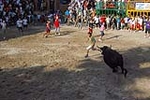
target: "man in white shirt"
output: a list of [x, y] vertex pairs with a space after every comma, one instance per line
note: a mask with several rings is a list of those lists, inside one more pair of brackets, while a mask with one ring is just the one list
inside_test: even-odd
[[0, 23], [1, 25], [1, 26], [3, 33], [2, 32], [3, 39], [5, 39], [5, 35], [7, 27], [6, 22], [4, 20]]
[[23, 32], [23, 21], [19, 18], [16, 23], [17, 25], [17, 26], [19, 33], [22, 32]]
[[125, 27], [127, 30], [128, 24], [128, 20], [130, 19], [126, 16], [124, 19], [125, 23]]
[[23, 27], [27, 29], [28, 25], [28, 21], [27, 18], [24, 18], [23, 21]]
[[109, 15], [108, 17], [107, 15], [106, 20], [107, 29], [110, 29], [110, 25], [111, 19]]
[[4, 34], [5, 32], [6, 34], [6, 22], [4, 21], [1, 22], [1, 26]]
[[95, 22], [97, 29], [99, 26], [99, 20], [98, 16], [96, 16], [94, 18], [94, 22]]
[[38, 14], [37, 15], [38, 22], [40, 22], [41, 16], [42, 15]]

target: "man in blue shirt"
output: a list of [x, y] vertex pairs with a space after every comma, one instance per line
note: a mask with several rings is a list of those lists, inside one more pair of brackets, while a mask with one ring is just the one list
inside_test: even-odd
[[146, 26], [145, 35], [144, 37], [146, 38], [150, 38], [150, 18], [148, 18], [146, 22]]
[[69, 24], [70, 16], [70, 12], [68, 8], [65, 12], [65, 16], [66, 18], [65, 23], [66, 21], [68, 26]]

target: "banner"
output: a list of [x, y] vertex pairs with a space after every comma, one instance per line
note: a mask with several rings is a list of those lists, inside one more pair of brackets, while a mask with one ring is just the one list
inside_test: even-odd
[[150, 3], [136, 3], [135, 11], [136, 10], [150, 10]]

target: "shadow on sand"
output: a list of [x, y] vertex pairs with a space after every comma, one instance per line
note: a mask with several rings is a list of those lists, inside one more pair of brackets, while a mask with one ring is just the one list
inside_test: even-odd
[[8, 28], [5, 34], [3, 31], [0, 31], [0, 41], [3, 41], [8, 40], [14, 38], [22, 37], [23, 36], [37, 34], [43, 32], [45, 28], [44, 29], [44, 25], [37, 25], [35, 26], [28, 26], [28, 28], [27, 29], [23, 29], [23, 32], [19, 32], [17, 28], [15, 26], [9, 27], [9, 30]]
[[[24, 37], [22, 36], [32, 35], [40, 33], [44, 33], [45, 31], [45, 26], [43, 25], [38, 25], [36, 26], [32, 26], [27, 28], [29, 29], [24, 29], [24, 31], [22, 32], [18, 32], [17, 28], [15, 27], [14, 26], [9, 29], [7, 29], [9, 30], [5, 32], [7, 33], [2, 33], [4, 32], [0, 31], [0, 41], [5, 41], [13, 38]], [[67, 30], [69, 31], [61, 31], [61, 35], [56, 35], [57, 36], [63, 36], [68, 35], [77, 31]], [[51, 35], [55, 35], [55, 31], [55, 30], [56, 29], [52, 28], [50, 36]]]
[[66, 66], [58, 67], [58, 69], [50, 70], [51, 71], [45, 70], [48, 66], [49, 65], [43, 66], [31, 66], [26, 68], [2, 69], [1, 68], [0, 75], [0, 100], [150, 100], [150, 95], [148, 96], [149, 93], [145, 92], [144, 89], [137, 88], [133, 87], [129, 87], [137, 85], [137, 81], [141, 79], [145, 79], [150, 80], [150, 64], [146, 65], [150, 60], [150, 47], [142, 47], [137, 48], [134, 48], [124, 52], [123, 54], [125, 63], [125, 67], [127, 68], [129, 72], [127, 77], [126, 79], [122, 76], [124, 75], [116, 74], [112, 73], [110, 68], [104, 64], [103, 59], [102, 61], [102, 56], [98, 57], [101, 60], [97, 61], [93, 60], [89, 58], [79, 62], [80, 64], [78, 67], [77, 65], [75, 70], [68, 70]]
[[110, 37], [106, 38], [106, 40], [119, 38], [119, 37], [123, 35], [117, 35]]

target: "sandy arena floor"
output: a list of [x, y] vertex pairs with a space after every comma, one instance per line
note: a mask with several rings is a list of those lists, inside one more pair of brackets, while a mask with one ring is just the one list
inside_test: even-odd
[[[2, 30], [0, 33], [0, 51], [0, 100], [150, 100], [150, 39], [144, 37], [144, 32], [130, 33], [127, 31], [115, 31], [109, 30], [105, 32], [104, 41], [100, 42], [97, 41], [96, 45], [101, 46], [107, 45], [108, 46], [112, 45], [112, 48], [116, 50], [122, 54], [124, 58], [124, 65], [129, 72], [126, 79], [120, 74], [116, 74], [112, 73], [111, 69], [103, 62], [102, 55], [97, 51], [90, 51], [88, 58], [84, 58], [86, 51], [86, 47], [90, 44], [87, 42], [87, 27], [85, 27], [81, 30], [76, 27], [63, 25], [61, 28], [61, 36], [56, 36], [52, 35], [48, 38], [42, 38], [42, 34], [44, 30], [44, 26], [32, 26], [28, 28], [30, 29], [24, 31], [24, 36], [19, 36], [16, 28], [9, 29], [5, 35], [6, 40], [2, 40]], [[98, 29], [94, 29], [94, 35], [98, 40], [97, 36], [99, 32]], [[54, 30], [52, 30], [52, 34], [54, 34]]]

